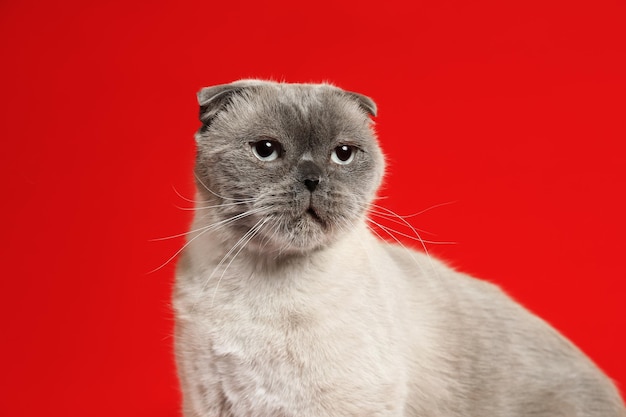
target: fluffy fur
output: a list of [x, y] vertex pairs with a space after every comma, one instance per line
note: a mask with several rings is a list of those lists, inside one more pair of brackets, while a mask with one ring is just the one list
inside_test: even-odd
[[377, 107], [369, 98], [328, 85], [288, 84], [248, 80], [201, 90], [198, 94], [203, 125], [197, 135], [197, 203], [192, 229], [178, 267], [174, 298], [176, 321], [176, 354], [186, 417], [247, 417], [396, 416], [444, 417], [625, 417], [624, 405], [612, 383], [580, 351], [547, 324], [511, 300], [496, 287], [458, 272], [419, 252], [381, 242], [368, 229], [366, 217], [384, 172], [384, 160], [370, 123]]

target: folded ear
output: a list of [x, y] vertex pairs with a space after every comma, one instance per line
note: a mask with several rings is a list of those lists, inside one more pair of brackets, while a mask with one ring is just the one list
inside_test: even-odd
[[225, 84], [203, 88], [197, 93], [197, 97], [200, 107], [199, 116], [202, 123], [207, 127], [208, 127], [216, 115], [225, 106], [232, 95], [244, 88], [244, 86], [235, 84]]
[[374, 101], [370, 98], [364, 95], [358, 93], [346, 91], [344, 92], [351, 98], [357, 101], [360, 107], [365, 111], [371, 116], [375, 117], [377, 114], [377, 107]]
[[247, 88], [265, 85], [267, 82], [254, 79], [243, 79], [227, 84], [218, 85], [204, 88], [197, 93], [197, 97], [200, 107], [200, 119], [205, 126], [208, 127], [219, 111], [223, 109], [233, 95]]

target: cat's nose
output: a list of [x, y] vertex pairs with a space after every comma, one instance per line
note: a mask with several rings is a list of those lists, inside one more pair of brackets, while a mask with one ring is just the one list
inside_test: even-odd
[[305, 160], [301, 162], [298, 166], [298, 176], [300, 181], [305, 185], [307, 189], [311, 192], [315, 191], [319, 184], [322, 176], [322, 169], [316, 164], [312, 161]]
[[305, 179], [304, 182], [305, 185], [310, 192], [312, 192], [316, 189], [318, 184], [319, 184], [319, 179]]

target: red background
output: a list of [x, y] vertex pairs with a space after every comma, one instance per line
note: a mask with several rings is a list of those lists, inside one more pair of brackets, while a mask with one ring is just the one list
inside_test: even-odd
[[0, 293], [2, 380], [0, 410], [2, 416], [176, 416], [179, 400], [172, 356], [172, 322], [169, 299], [174, 263], [149, 274], [179, 249], [183, 240], [149, 241], [185, 231], [190, 220], [189, 203], [175, 193], [192, 198], [193, 133], [198, 126], [195, 93], [199, 88], [248, 76], [300, 82], [326, 80], [373, 97], [379, 105], [377, 128], [390, 165], [381, 204], [404, 215], [446, 203], [410, 220], [430, 240], [457, 242], [453, 245], [429, 245], [429, 250], [461, 269], [499, 284], [573, 340], [624, 388], [626, 382], [624, 235], [626, 231], [624, 191], [626, 116], [626, 4], [622, 1], [459, 1], [407, 2], [319, 1], [304, 5], [297, 3], [162, 1], [57, 2], [4, 0], [0, 5], [1, 107], [0, 111], [3, 263]]

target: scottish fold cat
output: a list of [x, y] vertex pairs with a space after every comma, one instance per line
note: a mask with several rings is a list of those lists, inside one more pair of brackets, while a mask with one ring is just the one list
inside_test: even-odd
[[384, 172], [384, 160], [371, 124], [377, 106], [367, 97], [326, 84], [292, 84], [247, 80], [202, 89], [198, 95], [202, 126], [196, 135], [197, 146], [196, 175], [197, 191], [195, 215], [177, 271], [173, 303], [175, 311], [175, 346], [185, 417], [335, 417], [343, 416], [496, 417], [626, 417], [625, 407], [614, 385], [583, 353], [542, 320], [527, 311], [493, 285], [465, 275], [424, 254], [381, 241], [368, 227], [367, 216]]

